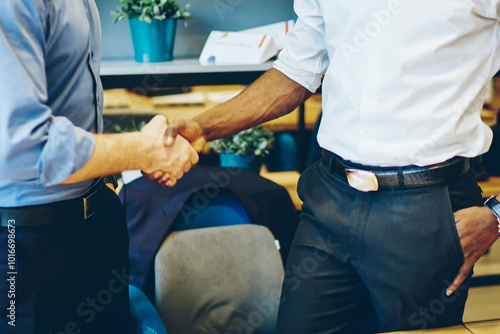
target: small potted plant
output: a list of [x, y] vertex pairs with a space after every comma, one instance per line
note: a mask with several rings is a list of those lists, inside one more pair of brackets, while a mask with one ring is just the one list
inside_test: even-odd
[[267, 156], [274, 140], [274, 136], [273, 132], [261, 126], [256, 126], [256, 127], [244, 130], [234, 135], [212, 141], [209, 146], [219, 153], [222, 167], [238, 167], [252, 170], [259, 172], [263, 162], [264, 157]]
[[187, 21], [192, 18], [189, 9], [189, 3], [181, 8], [176, 0], [120, 0], [120, 5], [115, 12], [112, 13], [115, 18], [114, 23], [128, 18], [134, 47], [135, 59], [138, 62], [154, 62], [171, 61], [173, 58], [173, 51], [178, 20], [183, 20]]

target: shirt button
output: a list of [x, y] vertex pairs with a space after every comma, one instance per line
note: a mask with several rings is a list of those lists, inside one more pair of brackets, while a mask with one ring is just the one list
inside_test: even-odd
[[371, 132], [369, 130], [365, 130], [367, 131], [364, 131], [363, 136], [364, 139], [366, 140], [370, 140], [372, 137]]
[[97, 102], [100, 102], [100, 98], [101, 97], [97, 96]]
[[367, 91], [367, 93], [369, 96], [373, 96], [374, 95], [374, 91], [371, 89]]
[[90, 57], [93, 58], [94, 56], [93, 52], [91, 50], [90, 55]]

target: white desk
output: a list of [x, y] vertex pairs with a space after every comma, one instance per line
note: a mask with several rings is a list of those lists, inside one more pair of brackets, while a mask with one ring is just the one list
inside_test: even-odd
[[272, 67], [273, 62], [269, 61], [263, 64], [257, 65], [230, 65], [204, 66], [200, 65], [198, 59], [175, 59], [169, 62], [151, 63], [138, 63], [133, 60], [109, 60], [103, 59], [101, 65], [101, 78], [105, 89], [116, 88], [144, 88], [175, 87], [205, 85], [212, 85], [249, 84]]

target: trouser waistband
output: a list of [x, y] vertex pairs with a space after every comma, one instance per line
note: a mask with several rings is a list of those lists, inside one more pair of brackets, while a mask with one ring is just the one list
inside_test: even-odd
[[322, 150], [322, 159], [328, 166], [330, 172], [336, 173], [344, 178], [352, 187], [361, 191], [375, 191], [385, 189], [393, 189], [398, 188], [402, 189], [436, 185], [448, 182], [466, 174], [472, 167], [470, 159], [461, 157], [456, 157], [442, 163], [421, 167], [417, 166], [387, 167], [366, 166], [352, 163], [327, 150]]
[[13, 226], [17, 227], [40, 226], [70, 222], [76, 222], [88, 219], [96, 213], [100, 205], [100, 197], [104, 182], [100, 178], [93, 187], [84, 195], [74, 199], [55, 202], [47, 204], [8, 208], [0, 208], [0, 226], [4, 227]]

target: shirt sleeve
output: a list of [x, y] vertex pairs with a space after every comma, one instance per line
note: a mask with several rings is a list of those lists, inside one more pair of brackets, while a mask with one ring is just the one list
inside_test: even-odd
[[329, 62], [325, 36], [325, 24], [322, 12], [317, 0], [295, 0], [294, 9], [298, 17], [297, 21], [293, 29], [287, 34], [285, 47], [279, 55], [278, 60], [273, 64], [275, 68], [313, 93], [319, 88], [323, 76], [328, 68]]
[[48, 186], [61, 183], [85, 164], [93, 153], [95, 142], [93, 135], [73, 125], [65, 116], [54, 116], [48, 102], [45, 66], [45, 58], [47, 54], [45, 40], [49, 29], [46, 25], [47, 4], [42, 0], [35, 1], [20, 0], [16, 1], [0, 1], [0, 52], [2, 56], [0, 67], [0, 180], [33, 183]]

